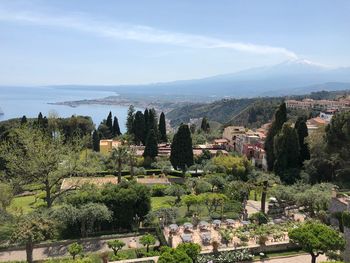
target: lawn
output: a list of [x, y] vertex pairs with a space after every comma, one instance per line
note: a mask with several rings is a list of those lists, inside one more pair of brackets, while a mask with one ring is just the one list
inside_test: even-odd
[[12, 200], [11, 204], [8, 209], [10, 213], [11, 212], [16, 213], [22, 213], [20, 212], [26, 213], [31, 212], [35, 208], [44, 204], [44, 202], [43, 200], [39, 198], [36, 201], [35, 198], [37, 196], [33, 195], [31, 195], [27, 196], [16, 197]]
[[162, 197], [152, 197], [151, 200], [151, 206], [153, 211], [155, 211], [161, 208], [168, 208], [173, 206], [172, 203], [174, 203], [175, 199], [175, 197], [171, 196], [166, 196]]

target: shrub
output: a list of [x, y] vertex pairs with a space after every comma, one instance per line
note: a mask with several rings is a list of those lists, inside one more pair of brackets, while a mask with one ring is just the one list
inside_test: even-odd
[[75, 260], [75, 257], [80, 254], [81, 254], [83, 250], [83, 246], [82, 245], [77, 243], [78, 242], [75, 242], [71, 244], [68, 247], [68, 251], [71, 256], [72, 256], [73, 260]]
[[153, 197], [161, 197], [165, 195], [165, 191], [167, 188], [167, 186], [158, 184], [154, 185], [153, 184], [151, 192]]
[[268, 222], [268, 218], [267, 217], [264, 213], [260, 212], [255, 212], [257, 213], [254, 213], [248, 218], [252, 221], [256, 221], [259, 225], [266, 224]]

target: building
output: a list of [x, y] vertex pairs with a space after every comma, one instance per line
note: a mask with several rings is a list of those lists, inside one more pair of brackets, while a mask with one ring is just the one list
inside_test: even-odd
[[226, 139], [228, 142], [228, 149], [232, 150], [237, 151], [236, 145], [237, 141], [237, 137], [246, 133], [246, 131], [245, 127], [241, 126], [229, 126], [225, 128], [223, 132], [223, 139]]
[[304, 110], [310, 109], [314, 109], [323, 111], [324, 110], [332, 110], [330, 109], [340, 110], [349, 109], [350, 107], [350, 98], [348, 97], [349, 98], [344, 98], [337, 100], [322, 100], [304, 99], [300, 101], [298, 100], [287, 100], [285, 101], [286, 105], [287, 108], [296, 109], [306, 109]]
[[122, 143], [122, 142], [118, 140], [108, 139], [102, 139], [104, 140], [100, 140], [100, 152], [104, 154], [107, 154], [112, 151], [113, 148], [115, 148], [119, 147]]

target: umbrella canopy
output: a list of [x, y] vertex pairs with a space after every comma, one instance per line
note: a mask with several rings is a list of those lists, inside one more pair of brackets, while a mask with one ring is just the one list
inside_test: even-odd
[[229, 224], [235, 224], [235, 220], [231, 219], [226, 219], [226, 223]]
[[178, 230], [178, 225], [176, 224], [173, 224], [169, 225], [170, 230], [173, 231], [173, 232]]
[[216, 225], [220, 225], [221, 224], [221, 220], [213, 220], [213, 224]]
[[185, 223], [184, 226], [184, 228], [189, 229], [193, 228], [193, 225], [190, 223]]
[[192, 242], [192, 235], [190, 234], [184, 234], [180, 237], [182, 238], [183, 242], [187, 243], [188, 242]]

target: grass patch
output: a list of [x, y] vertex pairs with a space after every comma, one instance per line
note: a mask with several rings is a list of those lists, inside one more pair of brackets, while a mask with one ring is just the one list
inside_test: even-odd
[[172, 203], [174, 203], [174, 202], [176, 198], [172, 196], [166, 196], [162, 197], [152, 197], [151, 199], [151, 203], [152, 211], [155, 211], [161, 208], [169, 208], [173, 206]]
[[41, 198], [37, 198], [37, 200], [35, 195], [29, 195], [31, 196], [26, 196], [16, 197], [12, 200], [11, 204], [8, 209], [10, 213], [11, 212], [14, 213], [21, 212], [26, 213], [30, 212], [36, 208], [40, 206], [45, 204], [43, 200]]

